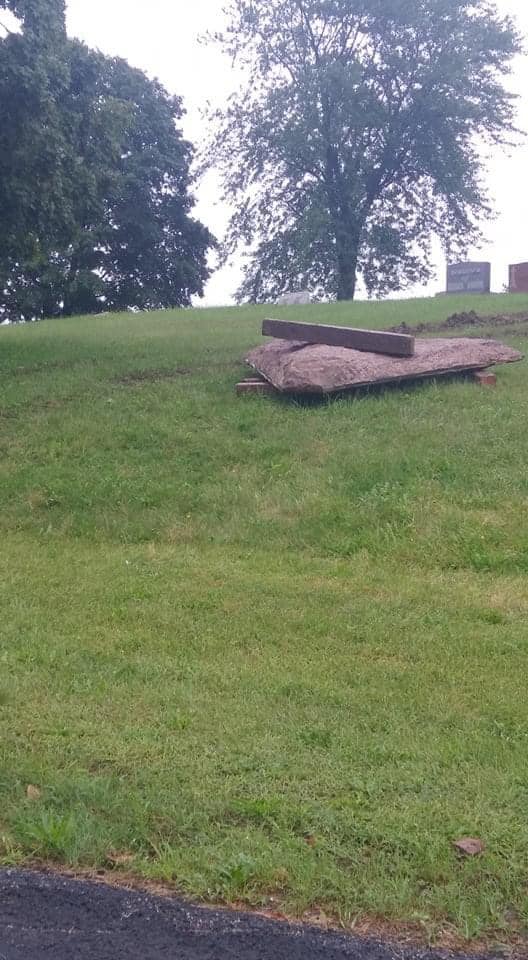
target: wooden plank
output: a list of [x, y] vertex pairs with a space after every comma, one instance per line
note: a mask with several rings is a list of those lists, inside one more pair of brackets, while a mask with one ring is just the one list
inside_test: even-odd
[[473, 373], [473, 379], [481, 386], [495, 387], [497, 384], [497, 379], [495, 373], [488, 369], [486, 370], [477, 371]]
[[275, 395], [278, 391], [268, 382], [264, 380], [245, 380], [236, 384], [236, 392], [238, 396], [253, 395]]
[[343, 347], [369, 352], [408, 357], [413, 356], [415, 349], [415, 340], [412, 336], [381, 331], [376, 331], [271, 319], [264, 319], [262, 331], [263, 335], [285, 340], [289, 340]]

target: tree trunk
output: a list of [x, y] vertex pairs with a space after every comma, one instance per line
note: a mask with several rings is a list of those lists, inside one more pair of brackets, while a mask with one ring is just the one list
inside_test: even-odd
[[[326, 152], [325, 175], [325, 183], [336, 246], [336, 261], [338, 280], [337, 301], [352, 301], [355, 295], [357, 267], [362, 224], [357, 224], [357, 216], [349, 201], [346, 185], [341, 174], [339, 159], [336, 148], [330, 142]], [[330, 133], [326, 135], [330, 140]]]
[[355, 298], [356, 282], [357, 260], [357, 252], [343, 261], [339, 258], [338, 269], [338, 278], [337, 301], [351, 301]]

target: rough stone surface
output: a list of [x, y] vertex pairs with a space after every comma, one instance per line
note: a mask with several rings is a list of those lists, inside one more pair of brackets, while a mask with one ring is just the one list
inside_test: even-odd
[[465, 837], [454, 842], [454, 846], [457, 851], [464, 856], [471, 857], [481, 855], [485, 850], [485, 845], [483, 841], [477, 838]]
[[311, 296], [309, 291], [305, 290], [299, 292], [284, 294], [277, 299], [277, 305], [287, 306], [290, 305], [307, 305], [311, 303]]
[[282, 392], [293, 393], [327, 394], [362, 386], [410, 380], [462, 371], [483, 369], [495, 364], [521, 360], [523, 356], [519, 352], [494, 340], [470, 338], [416, 339], [414, 357], [397, 357], [358, 351], [346, 348], [279, 340], [274, 340], [251, 351], [245, 361]]

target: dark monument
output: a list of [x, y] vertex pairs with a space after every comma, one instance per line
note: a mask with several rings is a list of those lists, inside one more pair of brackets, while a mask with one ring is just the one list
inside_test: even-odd
[[447, 281], [446, 292], [449, 294], [486, 294], [490, 293], [491, 285], [491, 264], [488, 262], [461, 262], [463, 263], [449, 264], [447, 267]]
[[528, 293], [528, 262], [516, 264], [509, 266], [509, 293]]

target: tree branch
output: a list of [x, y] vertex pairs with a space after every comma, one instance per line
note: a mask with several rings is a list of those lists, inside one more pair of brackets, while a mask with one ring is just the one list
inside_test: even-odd
[[0, 20], [0, 29], [4, 30], [6, 35], [8, 36], [10, 35], [14, 35], [14, 31], [10, 30], [5, 24], [4, 22]]

